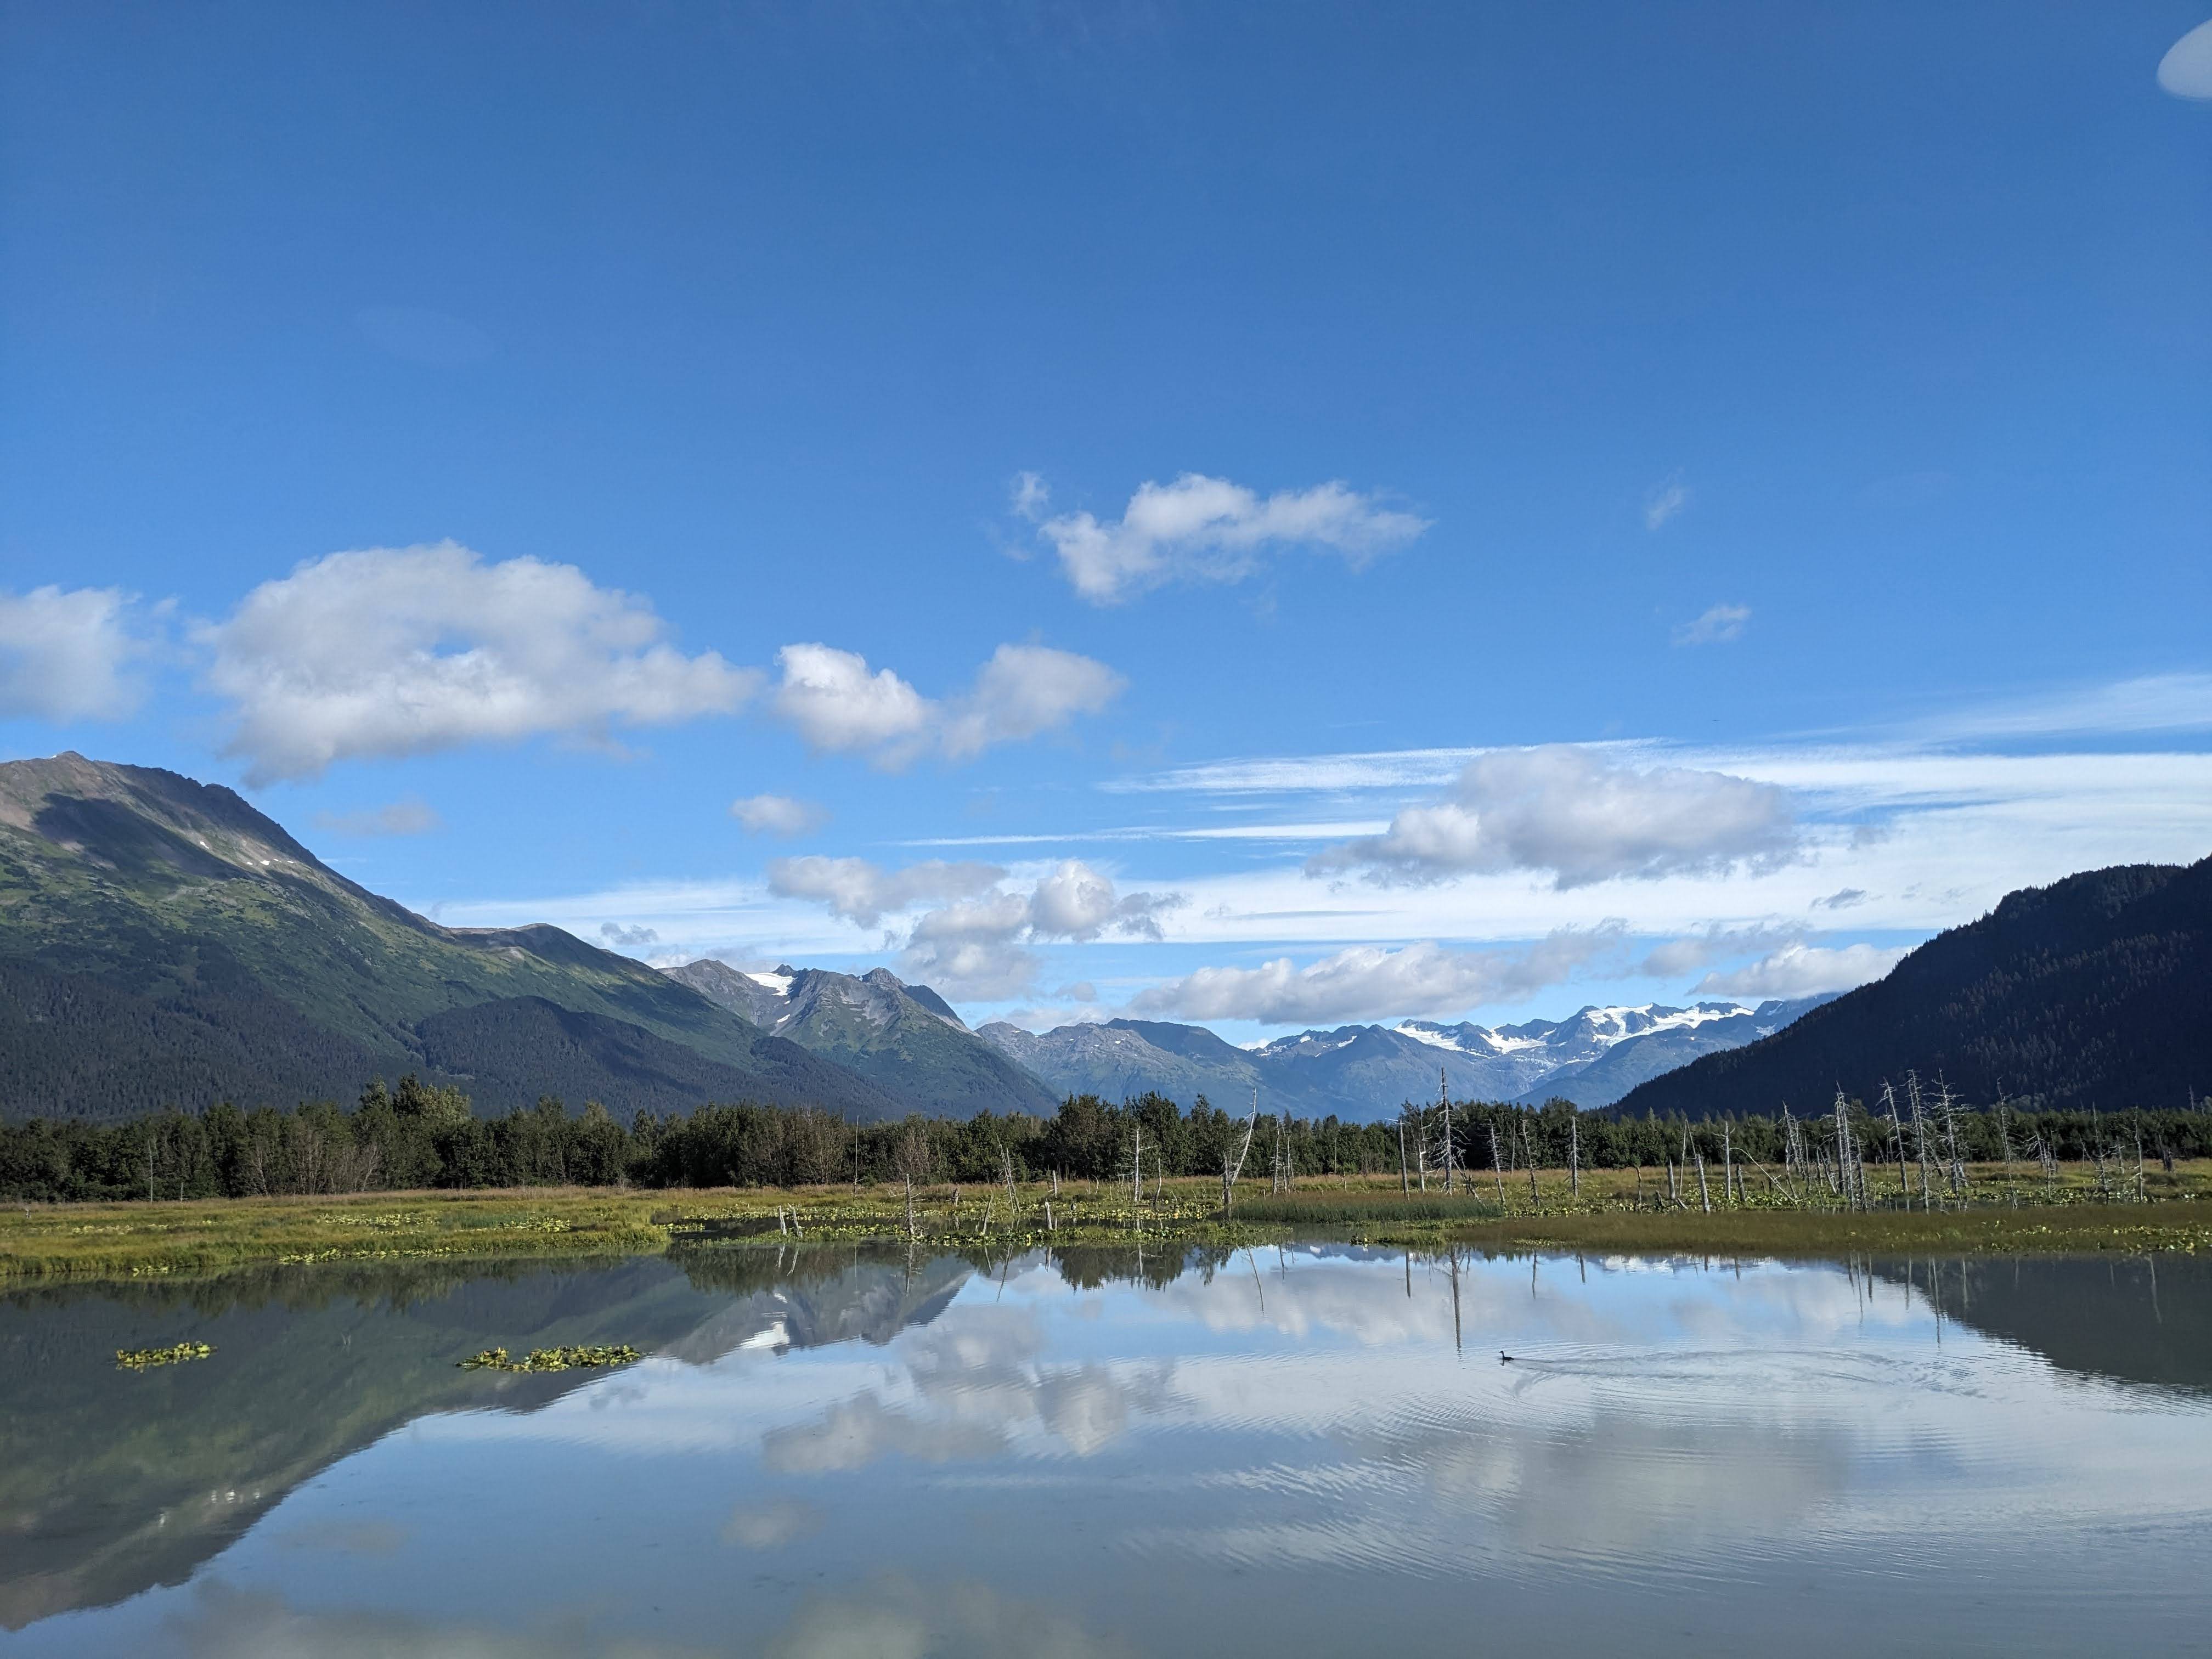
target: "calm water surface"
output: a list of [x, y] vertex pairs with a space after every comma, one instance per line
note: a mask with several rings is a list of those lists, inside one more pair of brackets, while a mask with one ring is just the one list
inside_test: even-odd
[[[1206, 1261], [1124, 1252], [1003, 1263], [752, 1250], [492, 1273], [290, 1270], [209, 1289], [31, 1292], [0, 1299], [0, 1650], [27, 1655], [890, 1656], [1296, 1655], [1456, 1651], [1696, 1654], [2212, 1652], [2212, 1270], [2193, 1260], [1996, 1261], [1835, 1265], [1413, 1257], [1319, 1246]], [[456, 1370], [478, 1347], [631, 1340], [652, 1356], [623, 1372], [510, 1377]], [[163, 1372], [118, 1373], [112, 1350], [191, 1336], [215, 1343], [212, 1358]]]

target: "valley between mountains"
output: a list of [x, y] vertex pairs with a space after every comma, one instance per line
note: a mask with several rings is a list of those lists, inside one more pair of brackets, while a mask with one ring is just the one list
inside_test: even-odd
[[[2208, 1042], [2202, 1014], [2212, 864], [2101, 871], [2005, 901], [1991, 916], [1929, 942], [1884, 981], [1834, 1000], [1584, 1008], [1570, 1018], [1492, 1028], [1413, 1020], [1303, 1032], [1243, 1049], [1202, 1026], [1120, 1018], [1034, 1033], [1000, 1022], [973, 1030], [940, 995], [878, 969], [857, 975], [790, 966], [749, 972], [711, 957], [659, 969], [550, 927], [447, 928], [346, 878], [228, 787], [67, 754], [0, 764], [0, 1115], [112, 1121], [161, 1107], [351, 1098], [368, 1079], [410, 1073], [462, 1087], [485, 1114], [556, 1096], [574, 1106], [595, 1099], [623, 1120], [724, 1100], [812, 1105], [851, 1120], [1050, 1112], [1067, 1095], [1160, 1096], [1314, 1117], [1375, 1121], [1444, 1090], [1457, 1098], [1708, 1113], [1772, 1109], [1776, 1098], [1823, 1099], [1842, 1071], [1950, 1066], [1953, 1081], [1977, 1090], [2002, 1072], [2013, 1095], [2069, 1104], [2154, 1083], [2178, 1096]], [[2053, 1021], [2079, 1033], [2088, 1018], [2091, 1039], [2061, 1052], [2045, 1037]]]

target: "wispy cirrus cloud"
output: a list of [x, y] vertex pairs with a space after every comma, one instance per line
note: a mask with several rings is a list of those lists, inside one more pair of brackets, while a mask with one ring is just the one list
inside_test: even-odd
[[1675, 627], [1669, 636], [1675, 647], [1694, 647], [1732, 642], [1741, 636], [1752, 615], [1750, 606], [1717, 603], [1697, 617]]
[[1647, 497], [1644, 511], [1644, 522], [1648, 532], [1655, 532], [1687, 507], [1692, 499], [1692, 492], [1677, 474], [1651, 491]]
[[829, 811], [817, 804], [781, 795], [765, 793], [736, 799], [728, 809], [730, 815], [750, 834], [768, 834], [788, 839], [817, 830], [829, 821]]
[[1013, 495], [1014, 510], [1035, 521], [1079, 594], [1095, 604], [1115, 604], [1175, 581], [1231, 582], [1249, 575], [1273, 551], [1303, 547], [1334, 552], [1356, 568], [1413, 541], [1429, 527], [1428, 521], [1337, 482], [1264, 495], [1225, 479], [1189, 472], [1164, 485], [1150, 481], [1139, 486], [1118, 519], [1102, 520], [1087, 510], [1044, 517], [1049, 497], [1043, 482], [1031, 472], [1019, 476]]

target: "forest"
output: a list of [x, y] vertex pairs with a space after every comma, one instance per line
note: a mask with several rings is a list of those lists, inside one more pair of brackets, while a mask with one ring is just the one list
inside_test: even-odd
[[855, 1124], [819, 1109], [743, 1103], [703, 1105], [687, 1114], [641, 1114], [627, 1127], [594, 1101], [575, 1113], [553, 1097], [492, 1118], [475, 1115], [465, 1092], [409, 1078], [370, 1083], [350, 1109], [332, 1103], [246, 1111], [222, 1103], [194, 1114], [169, 1110], [109, 1125], [36, 1119], [0, 1126], [0, 1196], [15, 1202], [156, 1200], [559, 1185], [653, 1188], [763, 1187], [999, 1180], [1010, 1162], [1018, 1178], [1127, 1179], [1139, 1156], [1146, 1176], [1218, 1176], [1249, 1139], [1251, 1167], [1294, 1179], [1337, 1175], [1398, 1176], [1425, 1188], [1447, 1173], [1711, 1165], [1753, 1170], [1895, 1164], [2092, 1162], [2103, 1165], [2212, 1156], [2212, 1109], [2113, 1113], [1970, 1108], [1912, 1079], [1882, 1098], [1835, 1112], [1706, 1118], [1582, 1113], [1563, 1100], [1540, 1108], [1442, 1100], [1374, 1124], [1227, 1112], [1200, 1097], [1188, 1111], [1157, 1094], [1112, 1103], [1088, 1095], [1068, 1097], [1050, 1117], [1018, 1115]]

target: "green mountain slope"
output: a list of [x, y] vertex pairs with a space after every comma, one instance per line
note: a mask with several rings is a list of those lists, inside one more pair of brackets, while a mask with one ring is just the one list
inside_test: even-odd
[[968, 1118], [985, 1110], [1051, 1115], [1059, 1098], [1046, 1085], [961, 1023], [947, 1004], [927, 987], [906, 985], [883, 968], [859, 976], [786, 967], [759, 975], [745, 974], [711, 958], [666, 970], [672, 977], [773, 1033], [871, 1080], [925, 1115]]
[[423, 1022], [477, 1005], [532, 999], [605, 1022], [569, 1033], [570, 1048], [637, 1043], [616, 1028], [632, 1028], [704, 1058], [716, 1096], [818, 1105], [871, 1118], [896, 1109], [884, 1092], [648, 969], [549, 927], [492, 930], [443, 928], [344, 878], [233, 792], [162, 771], [64, 756], [0, 764], [0, 1113], [113, 1117], [155, 1103], [291, 1103], [304, 1096], [349, 1096], [370, 1074], [415, 1068], [486, 1080], [471, 1091], [485, 1111], [551, 1091], [580, 1101], [603, 1073], [635, 1060], [605, 1053], [591, 1066], [561, 1065], [552, 1054], [522, 1069], [447, 1040], [426, 1048]]
[[1818, 1111], [1838, 1088], [1865, 1101], [1877, 1100], [1884, 1079], [1901, 1085], [1908, 1068], [1931, 1081], [1939, 1075], [1971, 1102], [1985, 1104], [2003, 1092], [2025, 1103], [2072, 1109], [2179, 1106], [2212, 1084], [2212, 858], [2191, 866], [2115, 866], [2008, 895], [1987, 917], [1942, 933], [1907, 955], [1887, 976], [1815, 1009], [1761, 1042], [1705, 1058], [1636, 1087], [1618, 1103], [1623, 1113], [1772, 1112], [1781, 1102]]

